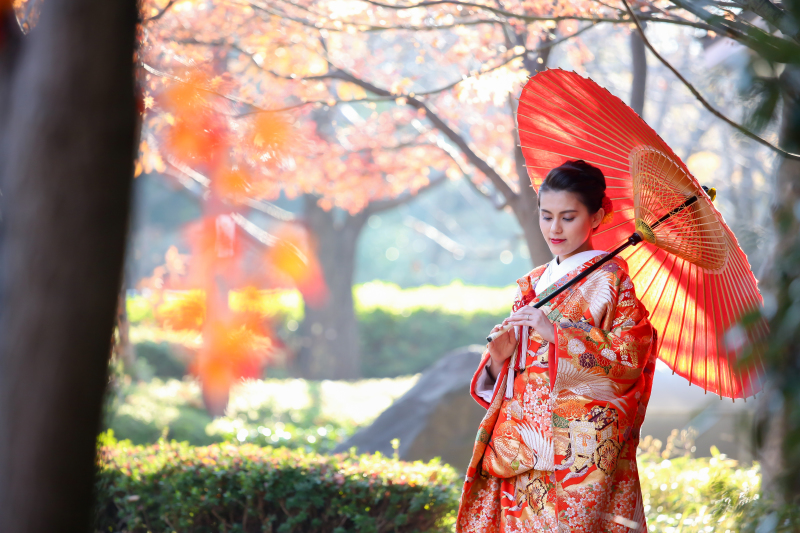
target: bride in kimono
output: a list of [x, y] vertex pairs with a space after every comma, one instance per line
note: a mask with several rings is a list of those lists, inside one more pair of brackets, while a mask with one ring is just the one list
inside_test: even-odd
[[646, 527], [636, 460], [639, 435], [651, 389], [655, 360], [656, 333], [647, 319], [648, 313], [637, 298], [624, 261], [617, 257], [540, 309], [528, 306], [545, 297], [599, 260], [606, 252], [592, 249], [592, 233], [614, 216], [602, 171], [583, 161], [570, 161], [550, 171], [539, 191], [540, 229], [555, 259], [517, 280], [518, 289], [510, 317], [492, 331], [514, 326], [489, 344], [471, 384], [472, 397], [487, 410], [479, 427], [460, 502], [456, 531], [460, 533], [527, 532], [646, 532]]

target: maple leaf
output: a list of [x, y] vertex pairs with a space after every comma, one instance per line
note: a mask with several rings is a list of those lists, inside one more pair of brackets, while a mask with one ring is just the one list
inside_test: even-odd
[[178, 331], [200, 331], [205, 321], [206, 311], [206, 295], [203, 290], [193, 290], [174, 292], [166, 296], [165, 301], [156, 310], [155, 315], [163, 326]]
[[167, 136], [166, 144], [169, 151], [178, 159], [188, 162], [192, 161], [210, 163], [217, 159], [225, 152], [227, 128], [224, 122], [214, 113], [199, 111], [195, 113], [188, 113], [181, 115], [169, 132]]
[[212, 190], [217, 194], [234, 202], [241, 202], [247, 197], [252, 179], [248, 173], [239, 168], [226, 168], [215, 173], [212, 180]]
[[253, 121], [252, 128], [252, 142], [258, 148], [270, 148], [274, 150], [278, 150], [284, 146], [289, 139], [291, 130], [291, 125], [285, 115], [278, 113], [259, 113]]
[[290, 279], [303, 295], [305, 301], [313, 306], [321, 306], [327, 302], [328, 292], [321, 270], [312, 247], [309, 242], [309, 236], [293, 227], [286, 225], [277, 232], [278, 241], [273, 247], [269, 249], [265, 257], [267, 264]]
[[261, 315], [266, 315], [265, 305], [265, 301], [270, 298], [270, 294], [260, 290], [255, 286], [251, 285], [230, 293], [229, 306], [233, 311], [240, 313], [255, 313]]
[[235, 317], [227, 319], [212, 320], [203, 331], [203, 346], [190, 367], [190, 371], [200, 378], [206, 404], [212, 414], [220, 415], [224, 410], [230, 388], [235, 382], [243, 378], [257, 378], [264, 361], [271, 354], [272, 344], [270, 340], [254, 331], [247, 321]]

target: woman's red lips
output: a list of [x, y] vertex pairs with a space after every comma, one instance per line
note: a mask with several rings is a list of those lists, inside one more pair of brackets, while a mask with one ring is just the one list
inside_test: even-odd
[[558, 244], [562, 243], [566, 241], [566, 239], [550, 239], [553, 244]]

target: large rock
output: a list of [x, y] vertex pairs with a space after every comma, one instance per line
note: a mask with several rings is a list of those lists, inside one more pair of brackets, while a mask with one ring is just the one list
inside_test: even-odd
[[380, 452], [390, 456], [393, 452], [391, 441], [396, 437], [400, 442], [398, 453], [400, 458], [406, 460], [429, 460], [438, 456], [445, 462], [462, 471], [466, 470], [479, 424], [486, 411], [471, 398], [469, 391], [470, 381], [480, 361], [483, 346], [474, 345], [450, 352], [422, 374], [417, 383], [374, 421], [372, 425], [361, 430], [336, 448], [334, 452], [344, 451], [354, 446], [362, 453]]
[[743, 461], [752, 460], [752, 420], [755, 401], [731, 400], [727, 398], [720, 400], [718, 396], [707, 394], [699, 386], [691, 386], [686, 379], [673, 373], [663, 362], [659, 361], [656, 367], [652, 392], [641, 432], [642, 437], [649, 435], [660, 440], [665, 446], [673, 430], [691, 430], [695, 433], [694, 442], [694, 455], [704, 457], [711, 456], [711, 446], [715, 446], [723, 453], [732, 458]]
[[[399, 458], [406, 460], [429, 460], [437, 456], [460, 471], [465, 471], [470, 457], [478, 426], [485, 412], [469, 395], [470, 381], [479, 363], [483, 347], [475, 345], [450, 352], [425, 372], [414, 386], [385, 411], [369, 426], [362, 429], [334, 450], [339, 453], [354, 446], [362, 453], [380, 452], [386, 455], [394, 453], [390, 442], [395, 438], [400, 439]], [[672, 430], [694, 429], [696, 435], [694, 455], [709, 456], [712, 444], [730, 457], [742, 460], [751, 460], [749, 430], [754, 402], [745, 403], [740, 400], [734, 403], [727, 399], [723, 401], [695, 386], [691, 387], [685, 379], [672, 373], [664, 364], [659, 362], [654, 379], [652, 394], [642, 429], [642, 436], [649, 435], [660, 440], [665, 446]]]

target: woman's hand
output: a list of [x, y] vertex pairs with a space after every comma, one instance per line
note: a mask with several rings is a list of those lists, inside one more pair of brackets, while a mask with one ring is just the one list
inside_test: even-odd
[[[496, 379], [500, 371], [505, 360], [511, 357], [517, 344], [517, 340], [514, 333], [513, 329], [509, 329], [487, 345], [490, 356], [489, 367], [489, 372], [490, 376]], [[491, 333], [495, 333], [503, 328], [503, 324], [498, 324], [492, 329]]]
[[[530, 306], [525, 306], [514, 312], [509, 318], [504, 320], [503, 326], [509, 325], [531, 327], [545, 340], [549, 342], [555, 342], [555, 337], [553, 325], [547, 317], [546, 313], [542, 309], [538, 309]], [[544, 308], [549, 310], [549, 306]]]

